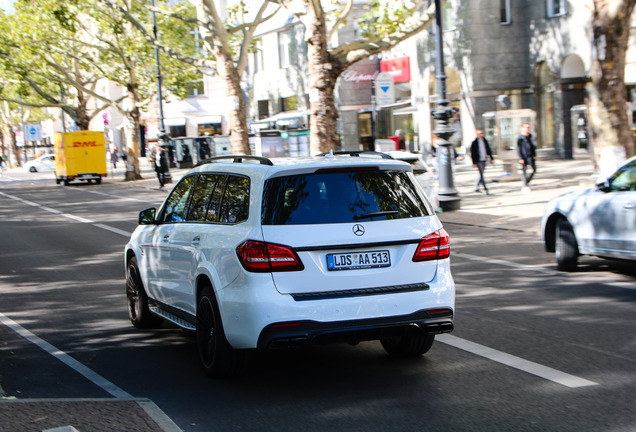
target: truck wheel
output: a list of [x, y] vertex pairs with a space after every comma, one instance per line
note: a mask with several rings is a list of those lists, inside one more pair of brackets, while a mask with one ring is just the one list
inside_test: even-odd
[[558, 270], [571, 271], [576, 269], [579, 252], [575, 235], [571, 226], [566, 220], [561, 220], [557, 223], [555, 252]]
[[63, 182], [64, 186], [68, 186], [70, 182], [68, 181], [70, 180], [64, 179]]
[[59, 184], [61, 183], [61, 179], [60, 179], [56, 177], [56, 184], [60, 185]]
[[136, 327], [146, 329], [159, 327], [163, 320], [151, 312], [148, 305], [148, 298], [143, 285], [140, 275], [136, 257], [132, 257], [129, 262], [127, 267], [126, 284], [126, 293], [128, 308], [128, 312], [131, 323]]
[[422, 355], [429, 351], [434, 341], [435, 336], [429, 334], [413, 331], [406, 335], [398, 337], [381, 339], [382, 346], [389, 355], [397, 357], [414, 357]]
[[102, 179], [101, 178], [97, 178], [99, 179], [96, 179], [96, 184], [100, 184], [102, 183]]
[[210, 286], [206, 286], [201, 289], [198, 301], [196, 316], [196, 341], [200, 360], [205, 372], [209, 377], [220, 378], [232, 376], [241, 372], [246, 365], [247, 353], [243, 350], [236, 350], [229, 344], [225, 336], [218, 307]]

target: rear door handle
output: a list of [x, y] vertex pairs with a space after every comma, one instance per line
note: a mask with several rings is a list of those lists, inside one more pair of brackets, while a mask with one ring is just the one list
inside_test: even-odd
[[171, 235], [168, 234], [164, 235], [163, 240], [164, 242], [168, 242], [170, 238], [170, 236]]
[[195, 246], [199, 246], [201, 240], [200, 236], [197, 236], [192, 239], [192, 245]]
[[625, 209], [634, 209], [635, 207], [635, 206], [634, 202], [628, 202], [630, 203], [626, 203], [624, 206]]

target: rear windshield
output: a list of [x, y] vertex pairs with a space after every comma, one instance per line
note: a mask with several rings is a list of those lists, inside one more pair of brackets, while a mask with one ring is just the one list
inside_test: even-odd
[[401, 171], [360, 171], [349, 172], [320, 173], [288, 176], [270, 179], [265, 183], [262, 211], [262, 225], [283, 225], [340, 223], [421, 217], [432, 213], [416, 189], [408, 173]]

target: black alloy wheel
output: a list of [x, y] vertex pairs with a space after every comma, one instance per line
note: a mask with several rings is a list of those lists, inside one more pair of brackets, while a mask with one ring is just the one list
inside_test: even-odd
[[201, 363], [206, 374], [213, 378], [220, 378], [232, 376], [241, 372], [245, 366], [247, 356], [245, 350], [236, 350], [226, 341], [219, 311], [211, 287], [204, 287], [200, 292], [196, 316], [196, 335], [197, 347]]
[[132, 257], [129, 262], [127, 267], [126, 286], [126, 293], [128, 308], [128, 313], [131, 323], [136, 327], [146, 329], [159, 327], [163, 320], [151, 312], [148, 305], [148, 298], [146, 293], [140, 276], [139, 269], [136, 257]]

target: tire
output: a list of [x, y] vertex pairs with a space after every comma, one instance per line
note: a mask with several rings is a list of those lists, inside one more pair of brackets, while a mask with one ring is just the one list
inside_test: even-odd
[[243, 371], [246, 363], [247, 355], [244, 350], [236, 350], [230, 345], [225, 337], [218, 307], [211, 286], [206, 286], [201, 289], [198, 299], [196, 317], [196, 338], [198, 354], [205, 373], [211, 378], [222, 378], [236, 375]]
[[396, 357], [413, 357], [420, 356], [429, 351], [434, 341], [435, 336], [420, 332], [412, 331], [406, 335], [398, 337], [381, 339], [381, 343], [386, 352], [390, 355]]
[[557, 224], [555, 239], [555, 252], [557, 263], [558, 270], [568, 271], [576, 270], [579, 253], [575, 235], [571, 226], [566, 220], [560, 220]]
[[63, 181], [64, 186], [68, 186], [70, 182], [69, 180], [65, 179]]
[[148, 304], [148, 298], [146, 293], [140, 276], [139, 269], [136, 257], [132, 257], [129, 262], [127, 267], [126, 286], [126, 293], [128, 309], [128, 314], [131, 322], [135, 327], [144, 329], [157, 328], [161, 325], [163, 319], [153, 314], [150, 310]]
[[100, 178], [99, 178], [95, 180], [96, 184], [98, 184], [98, 185], [102, 183], [102, 179]]
[[29, 170], [31, 173], [35, 173], [37, 172], [37, 168], [34, 166], [33, 166], [29, 168]]

